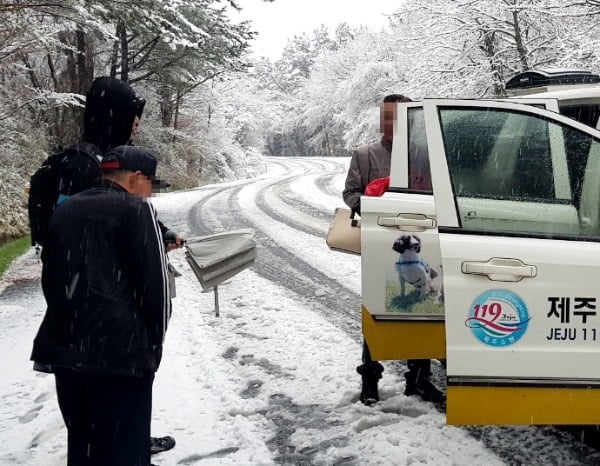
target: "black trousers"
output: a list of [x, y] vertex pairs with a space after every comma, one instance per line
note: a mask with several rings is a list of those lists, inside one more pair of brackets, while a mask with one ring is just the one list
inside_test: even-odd
[[[428, 378], [431, 374], [431, 361], [428, 359], [416, 359], [414, 360], [408, 360], [407, 364], [409, 372], [413, 373], [415, 380], [418, 379]], [[363, 345], [362, 360], [363, 364], [368, 365], [373, 362], [370, 353], [366, 340], [363, 340]]]
[[141, 377], [135, 377], [85, 373], [64, 369], [56, 372], [56, 386], [59, 405], [68, 433], [68, 466], [150, 466], [150, 428], [152, 401], [152, 389], [154, 374], [148, 374]]

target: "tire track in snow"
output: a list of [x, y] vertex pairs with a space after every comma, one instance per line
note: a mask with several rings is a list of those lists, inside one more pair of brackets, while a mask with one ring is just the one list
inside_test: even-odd
[[333, 196], [340, 196], [341, 198], [342, 193], [339, 189], [334, 186], [335, 178], [343, 175], [337, 175], [332, 178], [330, 175], [322, 175], [315, 179], [315, 184], [319, 190], [328, 195]]
[[323, 220], [328, 224], [333, 214], [333, 210], [327, 210], [323, 208], [317, 207], [307, 202], [295, 193], [293, 192], [292, 187], [293, 183], [289, 182], [284, 184], [282, 183], [273, 185], [274, 194], [284, 203], [295, 208], [297, 208], [301, 211], [319, 220]]
[[[326, 228], [316, 228], [307, 223], [305, 219], [298, 220], [293, 215], [287, 215], [274, 207], [274, 198], [281, 199], [279, 194], [283, 189], [284, 186], [289, 186], [289, 180], [280, 180], [269, 186], [266, 186], [259, 191], [256, 198], [256, 203], [259, 209], [274, 220], [320, 239], [324, 239], [326, 232]], [[318, 217], [319, 211], [305, 204], [290, 197], [282, 201], [286, 207], [282, 210], [292, 214], [296, 213], [303, 217], [308, 215], [318, 220], [323, 219]], [[297, 176], [293, 179], [301, 178], [301, 176]], [[273, 193], [274, 190], [278, 192]]]
[[[291, 187], [301, 182], [304, 178], [308, 178], [303, 185], [309, 185], [312, 181], [318, 189], [328, 196], [333, 196], [317, 186], [316, 180], [325, 177], [329, 178], [339, 170], [339, 164], [326, 161], [314, 164], [319, 167], [319, 172], [330, 172], [326, 175], [321, 175], [313, 180], [311, 174], [315, 170], [274, 180], [268, 185], [261, 188], [256, 195], [256, 205], [264, 213], [274, 220], [297, 230], [311, 235], [323, 242], [332, 218], [333, 209], [327, 209], [310, 204]], [[341, 193], [336, 191], [335, 196], [341, 198]]]

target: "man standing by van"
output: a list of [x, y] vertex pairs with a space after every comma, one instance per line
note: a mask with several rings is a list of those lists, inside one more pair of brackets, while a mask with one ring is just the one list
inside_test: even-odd
[[[396, 118], [396, 104], [400, 102], [411, 102], [411, 99], [399, 94], [392, 94], [385, 97], [380, 112], [380, 127], [382, 131], [382, 137], [379, 142], [360, 146], [352, 156], [343, 193], [343, 199], [350, 208], [357, 213], [361, 213], [360, 199], [369, 183], [377, 179], [390, 176], [391, 155], [393, 139], [394, 126]], [[406, 362], [409, 370], [405, 374], [406, 382], [405, 395], [417, 394], [427, 401], [439, 402], [443, 399], [443, 395], [431, 382], [430, 360], [410, 360]], [[377, 361], [372, 361], [366, 340], [363, 344], [362, 364], [356, 368], [362, 379], [362, 386], [360, 399], [363, 404], [371, 405], [379, 401], [378, 382], [381, 378], [384, 367]]]

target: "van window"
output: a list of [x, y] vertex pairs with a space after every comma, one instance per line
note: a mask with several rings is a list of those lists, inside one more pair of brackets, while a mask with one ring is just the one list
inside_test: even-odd
[[538, 234], [598, 235], [598, 210], [600, 203], [599, 173], [594, 171], [600, 163], [600, 145], [594, 138], [578, 130], [532, 114], [495, 108], [457, 108], [440, 108], [439, 114], [449, 170], [463, 228], [493, 232], [522, 232]]
[[600, 115], [600, 105], [595, 104], [593, 105], [579, 105], [563, 107], [560, 108], [560, 113], [568, 117], [592, 127], [595, 128], [597, 127], [598, 119]]
[[424, 118], [423, 107], [417, 108], [408, 108], [408, 149], [409, 189], [432, 193], [430, 166]]
[[548, 129], [548, 125], [544, 120], [517, 113], [512, 113], [495, 109], [480, 109], [474, 110], [461, 108], [454, 110], [442, 110], [441, 115], [443, 135], [451, 171], [456, 184], [457, 194], [472, 196], [488, 196], [493, 185], [493, 197], [499, 199], [550, 199], [554, 197], [554, 187]]

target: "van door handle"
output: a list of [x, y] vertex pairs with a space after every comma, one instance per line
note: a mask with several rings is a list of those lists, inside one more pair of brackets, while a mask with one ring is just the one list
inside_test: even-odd
[[437, 221], [422, 214], [401, 214], [395, 217], [378, 217], [377, 222], [378, 226], [391, 227], [396, 227], [403, 230], [405, 228], [413, 230], [417, 229], [418, 230], [432, 229], [437, 226]]
[[537, 274], [537, 267], [532, 265], [526, 265], [520, 259], [504, 258], [492, 258], [486, 262], [467, 261], [462, 262], [461, 269], [463, 274], [486, 275], [491, 280], [496, 281], [517, 282], [525, 278], [534, 278]]

